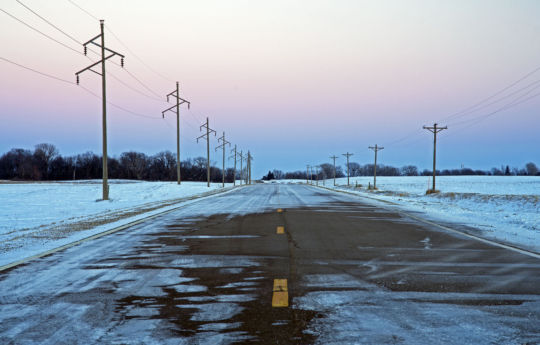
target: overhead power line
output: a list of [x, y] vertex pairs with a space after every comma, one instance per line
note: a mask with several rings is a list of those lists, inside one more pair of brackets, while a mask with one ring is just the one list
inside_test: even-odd
[[155, 70], [147, 64], [124, 43], [110, 28], [106, 28], [121, 45], [129, 52], [142, 64], [149, 70], [163, 79], [169, 82], [174, 82], [169, 78], [167, 77]]
[[83, 8], [79, 5], [73, 1], [72, 0], [68, 0], [68, 2], [69, 2], [76, 7], [85, 13], [92, 18], [97, 21], [99, 21], [99, 19], [88, 11]]
[[80, 55], [82, 53], [76, 49], [72, 48], [74, 47], [69, 46], [62, 42], [43, 32], [39, 30], [28, 24], [22, 20], [9, 13], [3, 9], [0, 8], [0, 12], [1, 11], [15, 20], [26, 26], [34, 31], [35, 31], [47, 38], [65, 47], [66, 48], [75, 52]]
[[[159, 98], [158, 99], [159, 95], [147, 86], [138, 78], [134, 74], [127, 70], [125, 71], [135, 80], [146, 89], [156, 96], [150, 95], [136, 89], [128, 84], [124, 82], [119, 78], [110, 72], [107, 72], [110, 76], [120, 82], [121, 84], [135, 92], [148, 98], [156, 101], [163, 102], [163, 100]], [[82, 52], [69, 46], [49, 35], [43, 32], [20, 19], [2, 9], [1, 10], [9, 16], [26, 26], [58, 44], [73, 51], [78, 54], [84, 55]], [[15, 0], [20, 4], [51, 26], [69, 38], [76, 43], [82, 45], [83, 43], [42, 16], [25, 4], [19, 0]], [[99, 53], [91, 48], [87, 48], [87, 50], [99, 56]], [[114, 65], [121, 66], [117, 62], [111, 61]], [[90, 57], [86, 56], [90, 61], [95, 62]]]
[[[168, 81], [172, 81], [153, 69], [147, 64], [130, 49], [114, 32], [107, 27], [106, 30], [110, 32], [116, 39], [120, 44], [138, 60], [146, 67], [151, 71], [156, 74]], [[143, 87], [154, 95], [159, 98], [160, 94], [154, 91], [133, 74], [129, 70], [125, 69], [126, 73], [127, 73]], [[72, 4], [85, 13], [94, 19], [99, 20], [98, 18], [73, 1], [71, 0], [67, 0]]]
[[24, 7], [38, 17], [60, 32], [73, 41], [78, 44], [82, 44], [82, 43], [71, 35], [67, 33], [36, 12], [36, 11], [32, 9], [19, 0], [16, 0], [20, 5]]
[[30, 71], [49, 78], [66, 83], [73, 85], [76, 85], [73, 82], [59, 77], [42, 72], [39, 71], [35, 69], [25, 66], [3, 57], [0, 57], [0, 59], [11, 64], [15, 65], [19, 67]]
[[[48, 78], [63, 82], [72, 85], [76, 86], [76, 83], [69, 80], [46, 73], [40, 71], [35, 69], [18, 63], [4, 57], [0, 57], [0, 61], [1, 60], [19, 67], [32, 72]], [[152, 119], [160, 120], [162, 118], [147, 115], [133, 111], [114, 103], [107, 101], [108, 104], [118, 109], [131, 114], [135, 116], [147, 118]], [[101, 100], [101, 97], [92, 91], [87, 88], [83, 86], [79, 85], [83, 90]]]
[[476, 111], [475, 109], [479, 106], [492, 99], [498, 96], [531, 76], [540, 70], [540, 66], [539, 66], [524, 75], [518, 79], [507, 86], [498, 91], [493, 94], [470, 106], [462, 110], [441, 119], [440, 121], [445, 121], [457, 116], [465, 115], [470, 113]]

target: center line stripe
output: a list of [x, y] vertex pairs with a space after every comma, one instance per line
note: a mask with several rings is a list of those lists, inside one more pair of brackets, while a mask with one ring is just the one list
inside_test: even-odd
[[287, 283], [287, 279], [274, 279], [274, 283], [272, 301], [272, 307], [288, 307], [288, 298]]
[[276, 232], [278, 234], [284, 234], [284, 226], [278, 226]]

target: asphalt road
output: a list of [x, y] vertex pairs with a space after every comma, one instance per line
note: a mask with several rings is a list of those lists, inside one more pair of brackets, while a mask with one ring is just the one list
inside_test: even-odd
[[27, 263], [0, 273], [0, 344], [234, 344], [540, 344], [540, 259], [453, 233], [360, 198], [302, 185], [271, 185], [251, 186], [196, 202], [182, 209], [124, 230]]

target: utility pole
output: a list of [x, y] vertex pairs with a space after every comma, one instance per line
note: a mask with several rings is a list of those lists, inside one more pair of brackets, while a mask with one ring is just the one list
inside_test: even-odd
[[309, 173], [310, 165], [305, 166], [307, 167], [306, 172], [306, 183], [309, 184]]
[[319, 166], [316, 166], [316, 184], [318, 187], [319, 183]]
[[233, 179], [233, 186], [237, 185], [236, 184], [236, 179], [237, 161], [237, 145], [236, 145], [233, 147], [235, 148], [230, 151], [233, 152], [234, 152], [234, 156], [229, 157], [229, 159], [234, 158], [234, 162]]
[[248, 149], [247, 164], [247, 170], [248, 184], [252, 185], [251, 174], [251, 163], [253, 159], [253, 157], [251, 155], [249, 150]]
[[329, 158], [333, 159], [334, 170], [333, 172], [334, 186], [336, 186], [336, 166], [335, 164], [336, 160], [338, 157], [334, 155]]
[[[169, 102], [170, 95], [176, 99], [176, 104], [166, 110], [162, 111], [162, 117], [165, 118], [165, 113], [170, 111], [176, 114], [177, 120], [177, 182], [180, 186], [181, 182], [180, 155], [180, 119], [179, 114], [180, 116], [179, 109], [181, 104], [187, 103], [188, 110], [190, 107], [190, 102], [184, 99], [179, 97], [179, 82], [176, 82], [176, 90], [172, 92], [167, 95], [167, 102]], [[174, 110], [172, 109], [177, 108]]]
[[205, 123], [200, 126], [200, 130], [201, 132], [204, 127], [206, 130], [206, 134], [200, 135], [197, 139], [197, 144], [199, 140], [199, 139], [206, 138], [207, 146], [207, 187], [210, 187], [210, 151], [209, 147], [210, 147], [209, 143], [210, 133], [212, 133], [213, 132], [216, 137], [216, 131], [210, 128], [209, 125], [209, 120], [207, 116], [206, 120], [206, 123]]
[[[90, 40], [83, 44], [85, 56], [87, 53], [87, 45], [92, 44], [101, 48], [101, 60], [75, 73], [77, 85], [79, 82], [79, 74], [88, 70], [102, 76], [102, 147], [103, 151], [102, 164], [103, 177], [102, 196], [103, 200], [109, 200], [108, 172], [107, 153], [107, 138], [106, 93], [106, 71], [105, 64], [106, 60], [115, 56], [120, 56], [121, 60], [121, 65], [123, 68], [125, 56], [105, 47], [104, 26], [104, 20], [100, 20], [100, 27], [101, 33]], [[94, 66], [101, 64], [101, 73], [92, 69]], [[105, 56], [105, 55], [106, 50], [111, 55]], [[100, 43], [94, 42], [98, 39], [100, 39]]]
[[374, 146], [369, 146], [368, 148], [373, 150], [375, 154], [374, 167], [374, 178], [373, 189], [376, 190], [376, 178], [377, 160], [377, 152], [384, 149], [384, 147], [378, 147], [377, 144], [373, 147]]
[[222, 137], [218, 138], [218, 142], [221, 142], [221, 145], [220, 145], [215, 148], [216, 152], [219, 148], [222, 148], [223, 152], [223, 161], [222, 184], [222, 188], [224, 188], [225, 180], [225, 149], [227, 144], [231, 145], [225, 138], [225, 133], [224, 131]]
[[239, 156], [240, 154], [240, 185], [242, 185], [242, 181], [244, 176], [243, 167], [243, 162], [244, 156], [241, 149]]
[[342, 154], [342, 155], [347, 157], [347, 186], [351, 185], [350, 184], [349, 180], [350, 178], [349, 161], [349, 157], [353, 155], [354, 154], [350, 153], [347, 152], [346, 154]]
[[422, 126], [424, 130], [425, 129], [433, 133], [434, 135], [433, 156], [433, 180], [432, 191], [430, 192], [435, 193], [436, 191], [435, 187], [436, 167], [436, 143], [437, 133], [441, 132], [443, 130], [447, 129], [447, 126], [441, 127], [437, 127], [437, 123], [434, 123], [433, 127]]

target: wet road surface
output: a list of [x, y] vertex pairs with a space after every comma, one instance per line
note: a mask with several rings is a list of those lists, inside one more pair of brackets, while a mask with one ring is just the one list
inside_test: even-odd
[[[540, 259], [470, 239], [406, 217], [392, 210], [371, 204], [360, 198], [300, 185], [255, 185], [197, 202], [179, 210], [119, 232], [28, 263], [0, 273], [0, 343], [7, 344], [398, 344], [540, 344]], [[276, 295], [284, 297], [285, 306], [275, 308]], [[287, 285], [275, 289], [276, 278]]]

